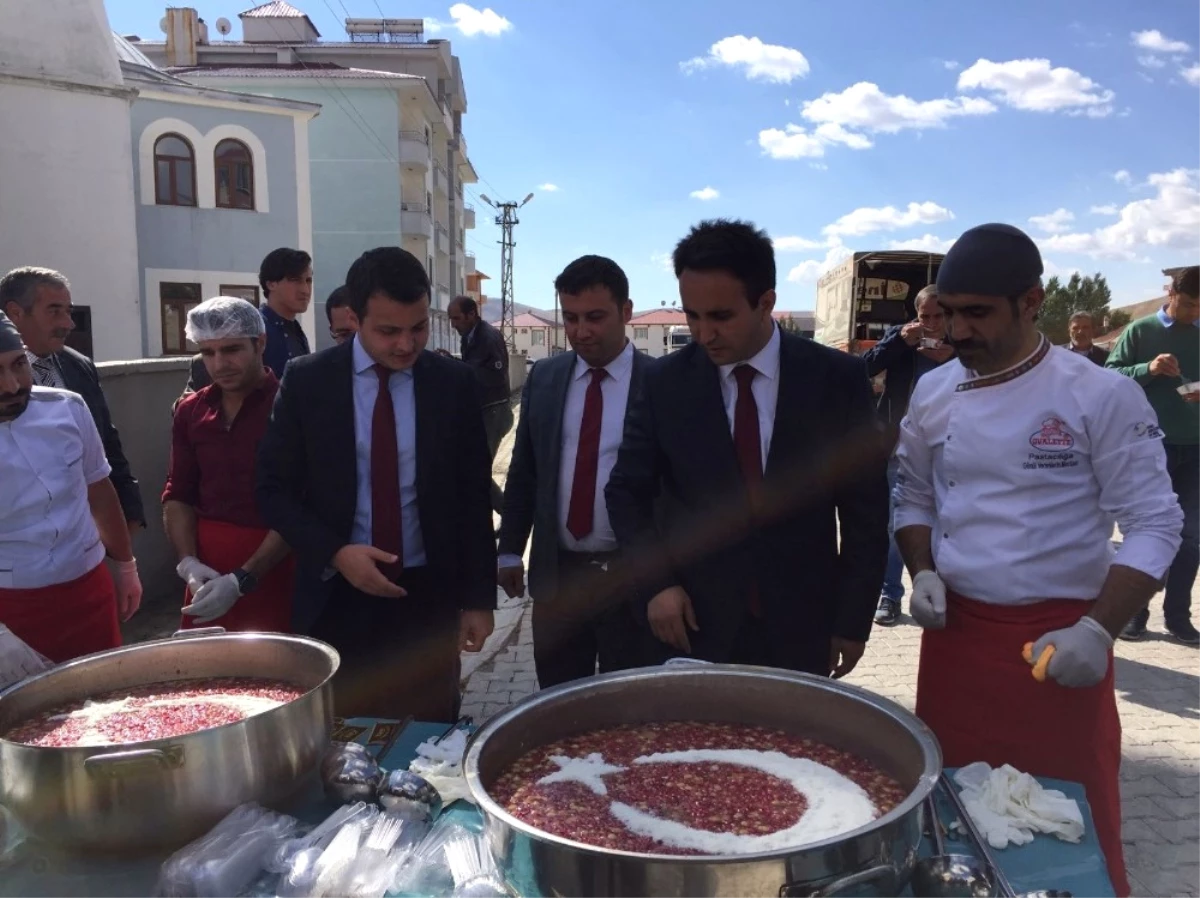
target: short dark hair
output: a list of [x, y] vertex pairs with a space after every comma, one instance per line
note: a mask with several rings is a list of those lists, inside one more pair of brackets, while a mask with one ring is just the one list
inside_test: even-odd
[[325, 310], [329, 324], [332, 325], [334, 309], [348, 306], [349, 302], [348, 294], [344, 285], [336, 288], [330, 293], [325, 304]]
[[1192, 298], [1200, 297], [1200, 266], [1190, 266], [1177, 272], [1172, 279], [1171, 289], [1176, 293], [1185, 295]]
[[609, 291], [619, 307], [629, 300], [629, 285], [627, 275], [616, 262], [609, 258], [597, 255], [586, 255], [576, 259], [567, 265], [554, 281], [554, 288], [558, 294], [576, 295], [590, 288], [603, 287]]
[[726, 219], [714, 219], [700, 222], [677, 245], [673, 254], [674, 271], [678, 278], [686, 269], [701, 272], [722, 271], [731, 275], [742, 284], [751, 307], [756, 308], [762, 295], [776, 287], [776, 267], [772, 242], [765, 231], [746, 221]]
[[305, 251], [283, 247], [274, 250], [265, 256], [260, 266], [259, 277], [259, 282], [265, 297], [269, 297], [270, 291], [268, 283], [277, 282], [292, 277], [298, 277], [312, 264], [312, 257]]
[[349, 296], [348, 305], [360, 320], [365, 319], [368, 299], [377, 292], [385, 294], [391, 300], [408, 305], [418, 303], [421, 299], [429, 297], [430, 289], [429, 277], [423, 264], [411, 253], [399, 247], [380, 247], [363, 253], [351, 266], [347, 274], [345, 286]]
[[472, 297], [465, 295], [458, 295], [452, 299], [447, 308], [447, 312], [456, 306], [460, 308], [464, 315], [478, 314], [478, 305]]
[[1086, 311], [1076, 311], [1069, 317], [1069, 323], [1072, 323], [1078, 320], [1085, 320], [1094, 325], [1094, 319], [1091, 313]]

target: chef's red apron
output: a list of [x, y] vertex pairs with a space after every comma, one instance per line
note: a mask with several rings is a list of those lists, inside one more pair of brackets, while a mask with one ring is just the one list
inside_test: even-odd
[[[181, 629], [219, 626], [231, 631], [291, 632], [291, 612], [294, 577], [294, 556], [288, 555], [263, 577], [252, 591], [241, 597], [227, 613], [216, 619], [201, 623], [192, 616], [182, 615]], [[200, 561], [223, 575], [242, 567], [257, 550], [269, 531], [264, 528], [251, 528], [204, 518], [197, 518], [197, 556]], [[184, 604], [190, 604], [192, 596], [185, 586]]]
[[1007, 606], [984, 603], [950, 593], [944, 629], [923, 632], [917, 688], [916, 713], [938, 736], [947, 768], [982, 760], [995, 768], [1006, 763], [1025, 773], [1083, 783], [1115, 893], [1126, 897], [1130, 892], [1123, 859], [1119, 781], [1121, 730], [1115, 697], [1112, 663], [1103, 681], [1090, 688], [1066, 688], [1049, 679], [1040, 684], [1032, 678], [1030, 665], [1022, 659], [1022, 647], [1050, 631], [1074, 625], [1093, 603], [1075, 600], [1048, 600], [1029, 605]]
[[119, 647], [122, 643], [114, 582], [106, 566], [102, 562], [87, 574], [66, 583], [27, 589], [0, 588], [0, 620], [18, 637], [39, 652], [58, 664], [86, 655]]

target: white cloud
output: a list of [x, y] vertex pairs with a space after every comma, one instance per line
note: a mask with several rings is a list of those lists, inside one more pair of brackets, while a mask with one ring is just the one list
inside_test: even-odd
[[1155, 196], [1129, 203], [1120, 210], [1118, 222], [1091, 232], [1056, 234], [1046, 239], [1043, 244], [1053, 251], [1085, 254], [1097, 258], [1130, 260], [1140, 258], [1139, 248], [1160, 247], [1194, 251], [1197, 235], [1200, 231], [1200, 171], [1178, 167], [1173, 171], [1150, 175], [1148, 185], [1156, 190]]
[[776, 252], [794, 252], [817, 249], [828, 246], [828, 241], [818, 241], [796, 236], [772, 237], [772, 242]]
[[1200, 86], [1200, 62], [1185, 69], [1181, 69], [1180, 74], [1188, 83], [1196, 86]]
[[1107, 204], [1105, 205], [1095, 205], [1090, 208], [1090, 213], [1096, 215], [1104, 215], [1109, 216], [1118, 214], [1119, 210], [1118, 206], [1115, 204]]
[[787, 124], [784, 129], [773, 128], [759, 131], [759, 144], [766, 155], [779, 159], [818, 158], [824, 156], [827, 146], [840, 145], [859, 151], [874, 146], [869, 133], [893, 133], [903, 130], [945, 127], [948, 120], [954, 117], [991, 114], [997, 110], [993, 104], [982, 98], [959, 98], [918, 101], [903, 95], [887, 95], [874, 83], [859, 82], [839, 93], [827, 93], [813, 100], [803, 102], [801, 115], [812, 125]]
[[803, 118], [818, 125], [831, 124], [873, 132], [895, 133], [901, 130], [943, 127], [950, 118], [962, 116], [991, 114], [996, 111], [994, 105], [984, 99], [960, 97], [951, 100], [945, 98], [923, 101], [918, 101], [904, 95], [887, 95], [875, 83], [859, 82], [839, 93], [827, 93], [803, 104]]
[[548, 182], [538, 186], [538, 191], [549, 192], [556, 192], [560, 191], [560, 187], [553, 183]]
[[1175, 54], [1188, 52], [1191, 48], [1186, 42], [1170, 39], [1157, 30], [1153, 29], [1144, 31], [1131, 33], [1132, 42], [1135, 47], [1155, 53]]
[[954, 239], [943, 239], [931, 234], [926, 234], [921, 237], [902, 241], [893, 241], [888, 244], [888, 248], [894, 250], [907, 250], [931, 253], [945, 253], [955, 241]]
[[1098, 118], [1112, 114], [1114, 93], [1074, 70], [1063, 67], [1052, 68], [1048, 59], [1022, 59], [999, 63], [981, 59], [959, 75], [958, 90], [982, 90], [990, 92], [995, 99], [1017, 109], [1039, 112], [1064, 112]]
[[689, 196], [694, 199], [705, 201], [710, 201], [720, 197], [720, 192], [716, 189], [710, 186], [705, 186], [704, 188], [696, 190], [690, 192]]
[[724, 38], [711, 46], [707, 56], [694, 58], [681, 63], [680, 67], [686, 74], [716, 66], [723, 66], [740, 69], [748, 79], [780, 83], [791, 83], [794, 79], [806, 76], [810, 69], [808, 61], [800, 51], [789, 47], [763, 43], [759, 38], [737, 35]]
[[953, 219], [954, 215], [950, 210], [930, 201], [920, 203], [910, 202], [904, 211], [890, 205], [880, 208], [862, 207], [844, 215], [822, 230], [828, 236], [859, 236], [879, 231], [896, 230], [921, 224], [933, 224]]
[[1151, 55], [1147, 56], [1137, 56], [1137, 62], [1144, 67], [1156, 69], [1162, 68], [1166, 66], [1166, 61], [1160, 57]]
[[673, 259], [671, 254], [666, 252], [656, 252], [651, 255], [650, 260], [656, 267], [669, 274], [674, 274]]
[[960, 62], [953, 60], [943, 60], [942, 64], [945, 69], [951, 71], [958, 69], [960, 66]]
[[454, 29], [466, 37], [481, 35], [489, 37], [497, 37], [512, 28], [512, 24], [508, 19], [489, 8], [477, 9], [465, 3], [456, 3], [448, 9], [452, 21], [446, 22], [431, 17], [424, 20], [425, 32], [436, 33], [446, 29]]
[[815, 170], [820, 171], [826, 171], [830, 168], [827, 164], [819, 162], [810, 162], [809, 167]]
[[1059, 265], [1052, 261], [1043, 257], [1043, 273], [1046, 280], [1052, 277], [1057, 277], [1061, 280], [1068, 280], [1076, 273], [1082, 274], [1082, 271], [1076, 267], [1066, 267]]
[[1123, 184], [1127, 184], [1131, 183], [1131, 175], [1129, 171], [1122, 169], [1114, 173], [1113, 178], [1117, 183]]
[[852, 149], [866, 149], [873, 146], [872, 140], [864, 135], [845, 129], [841, 124], [834, 122], [827, 122], [818, 126], [815, 131], [816, 136], [825, 143], [834, 144], [842, 144]]
[[1070, 230], [1070, 224], [1075, 218], [1074, 214], [1065, 208], [1059, 208], [1052, 213], [1029, 217], [1029, 223], [1043, 232], [1050, 234], [1058, 234], [1065, 233]]
[[834, 241], [823, 260], [806, 260], [793, 267], [786, 276], [787, 281], [793, 283], [802, 283], [815, 282], [824, 274], [851, 255], [851, 250], [839, 241]]
[[776, 159], [792, 159], [822, 157], [825, 152], [825, 144], [820, 138], [798, 125], [788, 124], [784, 130], [773, 128], [760, 131], [758, 137], [759, 144], [766, 155]]

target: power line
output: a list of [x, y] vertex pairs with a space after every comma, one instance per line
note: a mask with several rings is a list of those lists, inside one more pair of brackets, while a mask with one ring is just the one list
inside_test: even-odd
[[499, 241], [501, 248], [501, 332], [511, 352], [515, 352], [513, 277], [513, 253], [515, 246], [513, 238], [513, 229], [519, 222], [515, 212], [534, 198], [534, 193], [530, 193], [519, 203], [511, 201], [503, 202], [494, 202], [485, 195], [479, 194], [482, 200], [497, 210], [496, 223], [501, 229], [502, 235]]

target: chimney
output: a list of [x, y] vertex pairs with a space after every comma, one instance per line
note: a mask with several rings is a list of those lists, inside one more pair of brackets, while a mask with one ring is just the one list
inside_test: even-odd
[[200, 32], [197, 11], [192, 8], [179, 8], [169, 7], [166, 11], [166, 62], [168, 67], [187, 66], [197, 66], [197, 44]]

